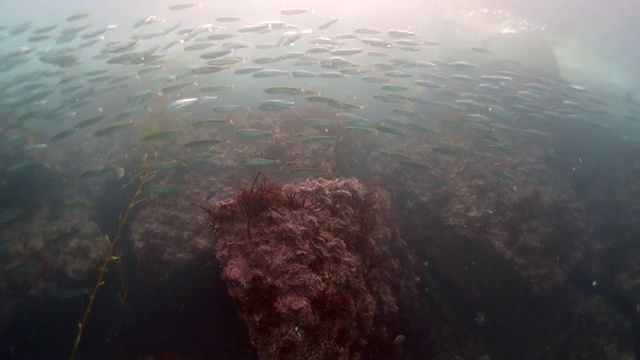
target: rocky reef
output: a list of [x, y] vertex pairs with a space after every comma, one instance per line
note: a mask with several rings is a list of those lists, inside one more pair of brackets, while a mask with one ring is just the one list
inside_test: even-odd
[[[171, 289], [207, 264], [214, 267], [213, 279], [218, 289], [226, 287], [235, 303], [226, 309], [235, 309], [249, 331], [234, 346], [251, 342], [261, 358], [412, 358], [456, 359], [488, 356], [496, 358], [564, 358], [589, 347], [593, 358], [629, 356], [632, 319], [620, 315], [634, 310], [633, 296], [637, 291], [631, 239], [626, 218], [613, 216], [620, 209], [633, 218], [635, 207], [620, 190], [634, 188], [635, 168], [611, 163], [603, 151], [591, 157], [591, 143], [566, 143], [538, 134], [495, 132], [505, 146], [475, 138], [472, 131], [460, 135], [444, 126], [439, 134], [447, 143], [411, 137], [354, 135], [329, 127], [326, 134], [341, 138], [340, 142], [307, 145], [272, 129], [296, 130], [301, 119], [294, 113], [275, 117], [262, 125], [275, 133], [268, 139], [245, 139], [215, 163], [159, 172], [157, 184], [195, 183], [174, 193], [150, 194], [150, 200], [140, 211], [131, 229], [139, 273], [151, 274], [158, 288]], [[292, 164], [305, 163], [326, 171], [306, 181], [292, 175]], [[373, 210], [374, 225], [367, 236], [353, 237], [362, 230], [359, 217]], [[621, 146], [617, 154], [628, 164], [637, 162], [632, 143]], [[280, 160], [276, 165], [247, 166], [242, 159], [259, 157]], [[206, 208], [215, 233], [212, 240], [201, 208]], [[258, 170], [284, 186], [260, 178], [251, 185]], [[625, 261], [611, 273], [611, 255]], [[226, 294], [214, 293], [211, 303], [225, 303]], [[252, 119], [234, 118], [242, 126], [253, 127]], [[597, 170], [609, 167], [619, 183]], [[593, 133], [574, 139], [591, 138], [601, 130], [593, 129]], [[407, 310], [414, 321], [406, 321]], [[615, 239], [607, 235], [615, 229]], [[374, 209], [366, 206], [373, 199]]]
[[366, 185], [355, 179], [317, 179], [291, 183], [281, 187], [264, 177], [209, 211], [209, 220], [216, 244], [216, 256], [223, 266], [222, 276], [227, 282], [230, 295], [234, 298], [238, 311], [249, 329], [251, 340], [262, 359], [366, 359], [397, 358], [401, 352], [395, 339], [410, 329], [410, 317], [415, 316], [417, 305], [415, 262], [394, 224], [388, 195], [380, 189]]

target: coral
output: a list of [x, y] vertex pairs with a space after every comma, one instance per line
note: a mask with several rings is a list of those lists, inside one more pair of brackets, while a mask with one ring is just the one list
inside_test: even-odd
[[349, 359], [392, 358], [396, 346], [394, 340], [407, 324], [408, 312], [415, 310], [417, 298], [415, 287], [417, 279], [414, 261], [392, 223], [388, 195], [355, 179], [318, 179], [288, 184], [281, 187], [267, 178], [256, 179], [250, 188], [243, 190], [209, 210], [209, 222], [214, 234], [216, 255], [223, 268], [223, 277], [227, 282], [230, 295], [235, 299], [238, 311], [250, 330], [251, 339], [262, 359]]

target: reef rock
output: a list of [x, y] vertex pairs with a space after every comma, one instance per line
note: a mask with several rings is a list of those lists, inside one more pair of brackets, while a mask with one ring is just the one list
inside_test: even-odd
[[[407, 332], [409, 318], [414, 316], [417, 302], [415, 262], [404, 241], [398, 234], [391, 215], [389, 196], [379, 189], [368, 186], [353, 178], [317, 179], [291, 183], [281, 187], [267, 179], [262, 179], [209, 211], [209, 220], [215, 239], [215, 253], [223, 269], [222, 274], [228, 285], [229, 294], [234, 298], [239, 313], [249, 329], [252, 343], [257, 349], [261, 359], [390, 359], [399, 357], [403, 346], [411, 342], [411, 334]], [[402, 345], [395, 344], [394, 339], [401, 334], [408, 340]]]

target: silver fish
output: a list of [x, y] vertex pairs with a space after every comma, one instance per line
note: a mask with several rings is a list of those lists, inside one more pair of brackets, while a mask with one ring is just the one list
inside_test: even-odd
[[181, 99], [174, 101], [167, 106], [167, 110], [175, 110], [184, 108], [192, 105], [198, 102], [200, 98], [196, 97], [192, 97], [194, 98], [187, 98]]

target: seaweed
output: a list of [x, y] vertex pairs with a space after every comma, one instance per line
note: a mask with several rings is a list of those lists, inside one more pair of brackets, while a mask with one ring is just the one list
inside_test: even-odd
[[108, 266], [112, 263], [116, 265], [121, 283], [121, 292], [120, 297], [123, 302], [127, 296], [127, 289], [124, 278], [120, 256], [116, 254], [116, 246], [121, 238], [125, 226], [130, 216], [133, 209], [140, 203], [145, 200], [144, 195], [144, 187], [152, 179], [155, 174], [147, 166], [142, 166], [141, 170], [136, 176], [132, 177], [131, 183], [137, 182], [137, 187], [130, 200], [127, 209], [119, 215], [117, 231], [111, 238], [107, 233], [104, 237], [106, 244], [105, 256], [98, 269], [98, 277], [89, 295], [89, 301], [88, 301], [81, 319], [77, 324], [78, 330], [71, 352], [70, 359], [74, 359], [82, 339], [83, 332], [97, 296], [100, 289], [105, 283], [105, 276]]

